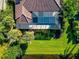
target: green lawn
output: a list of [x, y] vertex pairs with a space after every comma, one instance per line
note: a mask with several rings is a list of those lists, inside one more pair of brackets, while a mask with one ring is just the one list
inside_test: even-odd
[[28, 46], [26, 53], [29, 54], [63, 54], [63, 53], [65, 46], [64, 42], [60, 41], [59, 43], [57, 40], [48, 40], [50, 41], [46, 40], [33, 40], [31, 44], [29, 44], [29, 48]]
[[[67, 40], [68, 40], [66, 32], [68, 26], [68, 22], [66, 22], [65, 25], [65, 29], [63, 33], [62, 33], [60, 38], [58, 39], [44, 40], [32, 40], [30, 45], [29, 43], [27, 50], [26, 49], [26, 54], [64, 54], [65, 49], [69, 47], [70, 47], [70, 48], [69, 52], [74, 46], [73, 44], [72, 46], [72, 40], [68, 45]], [[77, 53], [75, 52], [79, 49], [78, 48], [79, 45], [77, 44], [73, 51], [71, 52], [73, 53]]]
[[[26, 54], [63, 54], [64, 52], [65, 47], [66, 49], [67, 43], [66, 45], [67, 42], [66, 37], [65, 37], [62, 35], [63, 38], [58, 39], [44, 40], [32, 40], [30, 45], [29, 43], [27, 50], [26, 49]], [[65, 35], [65, 34], [64, 33], [64, 35]]]

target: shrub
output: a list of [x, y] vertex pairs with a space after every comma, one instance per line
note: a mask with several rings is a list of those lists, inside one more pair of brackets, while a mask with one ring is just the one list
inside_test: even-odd
[[29, 32], [25, 32], [25, 36], [26, 36], [28, 41], [35, 39], [34, 38], [34, 32], [32, 31], [27, 31]]
[[35, 40], [49, 40], [54, 36], [56, 31], [50, 30], [38, 30], [40, 31], [35, 31]]

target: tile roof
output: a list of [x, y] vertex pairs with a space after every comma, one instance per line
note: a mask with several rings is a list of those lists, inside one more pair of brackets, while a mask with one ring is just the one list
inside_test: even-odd
[[23, 4], [25, 8], [29, 11], [38, 11], [36, 12], [41, 11], [45, 11], [43, 12], [51, 11], [49, 12], [55, 11], [59, 11], [60, 9], [58, 5], [57, 0], [25, 0], [24, 4]]
[[17, 22], [21, 22], [24, 23], [24, 22], [28, 23], [28, 22], [25, 16], [24, 15], [20, 15], [22, 16], [18, 18], [17, 21]]
[[16, 5], [15, 6], [15, 19], [19, 18], [22, 14], [22, 5], [20, 4]]
[[61, 6], [62, 0], [61, 1], [59, 0], [55, 0], [59, 7], [61, 8]]
[[[32, 18], [32, 16], [30, 12], [23, 6], [23, 2], [26, 0], [22, 0], [20, 4], [16, 4], [15, 7], [15, 19], [19, 19], [18, 22], [22, 20], [20, 19], [24, 19], [25, 22], [25, 20], [29, 22], [30, 22]], [[28, 19], [29, 19], [29, 20], [28, 21]]]
[[[59, 4], [58, 5], [59, 1], [57, 2], [57, 0], [22, 0], [22, 1], [21, 0], [20, 3], [15, 5], [15, 19], [18, 19], [19, 21], [21, 21], [21, 19], [24, 19], [25, 22], [27, 20], [27, 22], [31, 22], [32, 19], [32, 13], [31, 12], [39, 12], [40, 11], [42, 12], [44, 11], [44, 12], [53, 12], [53, 11], [59, 11], [60, 10], [60, 7]], [[30, 12], [30, 11], [32, 11]], [[22, 16], [23, 15], [23, 16]], [[25, 18], [26, 17], [26, 18]]]
[[[15, 7], [15, 13], [16, 19], [22, 15], [23, 12], [25, 15], [25, 16], [30, 15], [31, 18], [31, 15], [29, 11], [45, 11], [43, 12], [47, 11], [51, 12], [52, 11], [59, 11], [60, 10], [59, 5], [58, 3], [60, 3], [60, 0], [24, 0], [20, 1], [20, 4], [16, 4]], [[23, 11], [22, 12], [22, 10], [23, 10]], [[25, 14], [25, 12], [26, 12], [26, 13]], [[57, 1], [58, 1], [58, 2], [57, 2]]]

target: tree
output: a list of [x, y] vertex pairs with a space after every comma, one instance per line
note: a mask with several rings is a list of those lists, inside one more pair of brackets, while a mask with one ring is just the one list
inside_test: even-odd
[[13, 29], [8, 32], [8, 37], [10, 40], [9, 44], [13, 43], [14, 42], [19, 41], [19, 40], [22, 35], [21, 31], [17, 29]]
[[77, 0], [63, 0], [63, 4], [62, 2], [63, 6], [63, 17], [69, 19], [67, 20], [74, 19], [74, 17], [77, 13], [78, 11], [77, 7], [78, 8], [77, 4]]
[[79, 31], [79, 21], [76, 21], [76, 19], [73, 23], [74, 27], [73, 25], [74, 29], [74, 30]]
[[75, 43], [74, 39], [75, 41], [75, 37], [73, 31], [74, 27], [73, 29], [73, 21], [75, 20], [75, 16], [78, 12], [78, 7], [77, 0], [63, 0], [63, 4], [62, 2], [63, 8], [63, 16], [64, 20], [65, 20], [69, 23], [69, 27], [68, 30], [70, 27], [70, 31], [69, 29], [67, 33], [68, 35], [67, 36], [70, 41], [70, 36], [72, 41], [73, 39], [73, 43]]
[[16, 59], [16, 57], [19, 57], [22, 53], [21, 49], [19, 45], [15, 45], [17, 46], [13, 46], [9, 48], [8, 49], [3, 56], [2, 59]]
[[4, 34], [5, 30], [5, 26], [1, 23], [3, 22], [0, 22], [0, 44], [3, 44], [4, 38], [5, 40]]
[[4, 35], [1, 33], [0, 34], [0, 44], [3, 44], [3, 42], [5, 39]]
[[71, 46], [72, 45], [67, 46], [64, 51], [64, 55], [60, 57], [62, 58], [60, 59], [72, 59], [73, 55], [73, 52], [77, 45], [76, 43], [75, 45]]
[[25, 32], [25, 34], [27, 41], [31, 43], [31, 40], [35, 39], [34, 38], [34, 32], [33, 31], [31, 32]]
[[[0, 12], [0, 22], [3, 23], [1, 24], [5, 26], [5, 31], [7, 32], [11, 30], [11, 29], [15, 27], [15, 22], [13, 18], [13, 14], [12, 9], [13, 9], [11, 5], [8, 5], [5, 11]], [[4, 31], [4, 33], [5, 33], [5, 32]]]
[[74, 24], [73, 28], [74, 26], [74, 32], [75, 30], [74, 34], [79, 40], [79, 21], [74, 21], [73, 24]]
[[79, 39], [79, 31], [75, 31], [74, 35]]
[[0, 33], [3, 32], [4, 32], [5, 28], [5, 27], [2, 23], [1, 21], [0, 23]]
[[8, 32], [9, 31], [14, 28], [12, 27], [15, 27], [15, 23], [12, 17], [10, 16], [6, 16], [2, 21], [5, 26]]

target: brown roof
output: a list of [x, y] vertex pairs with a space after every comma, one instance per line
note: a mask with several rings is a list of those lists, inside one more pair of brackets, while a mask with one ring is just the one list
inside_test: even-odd
[[19, 18], [22, 14], [22, 6], [23, 5], [19, 4], [15, 6], [15, 19]]
[[25, 16], [23, 15], [21, 15], [17, 20], [17, 22], [23, 22], [21, 23], [26, 22], [27, 22], [27, 20]]
[[[19, 4], [15, 5], [15, 19], [19, 19], [19, 21], [22, 19], [27, 20], [29, 23], [32, 18], [32, 16], [30, 12], [23, 6], [23, 2], [25, 0], [22, 0], [22, 2]], [[24, 17], [24, 18], [23, 19], [23, 17]], [[28, 19], [29, 19], [29, 20], [28, 21]]]
[[60, 9], [56, 1], [57, 0], [25, 0], [24, 4], [23, 4], [25, 8], [29, 11], [38, 11], [36, 12], [41, 11], [45, 11], [43, 12], [47, 11], [45, 12], [50, 11], [48, 12], [55, 11], [59, 11]]
[[[22, 1], [21, 0], [20, 3], [15, 5], [15, 19], [20, 19], [21, 20], [22, 18], [26, 20], [27, 19], [28, 22], [30, 22], [31, 19], [32, 19], [32, 15], [30, 11], [37, 11], [38, 12], [38, 11], [42, 11], [42, 12], [44, 11], [44, 12], [48, 12], [49, 11], [49, 12], [53, 12], [53, 11], [59, 11], [60, 9], [59, 5], [58, 4], [56, 0], [22, 0]], [[23, 18], [23, 17], [26, 17], [26, 18]], [[21, 19], [19, 17], [21, 17]], [[22, 17], [23, 14], [23, 17]]]

